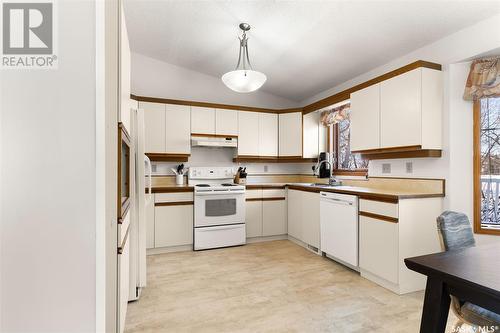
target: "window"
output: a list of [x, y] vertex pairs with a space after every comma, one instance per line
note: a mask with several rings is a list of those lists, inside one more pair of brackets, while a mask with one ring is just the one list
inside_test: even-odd
[[330, 126], [328, 131], [330, 139], [328, 140], [330, 149], [328, 150], [335, 155], [332, 155], [338, 158], [334, 161], [333, 173], [339, 175], [359, 175], [364, 176], [367, 174], [368, 160], [362, 159], [361, 154], [352, 154], [350, 150], [350, 127], [349, 110], [346, 118], [335, 124]]
[[474, 102], [474, 231], [477, 233], [500, 234], [500, 204], [499, 200], [500, 196], [500, 98], [484, 98]]

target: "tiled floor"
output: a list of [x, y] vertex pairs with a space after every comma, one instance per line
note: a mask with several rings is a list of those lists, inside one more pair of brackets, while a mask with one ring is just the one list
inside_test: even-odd
[[[126, 333], [139, 332], [371, 332], [418, 332], [423, 296], [423, 292], [399, 296], [361, 277], [356, 273], [330, 260], [316, 255], [289, 241], [285, 240], [251, 244], [239, 247], [198, 252], [187, 252], [148, 256], [148, 285], [139, 301], [128, 304]], [[456, 320], [450, 315], [448, 332], [452, 332], [451, 327]]]

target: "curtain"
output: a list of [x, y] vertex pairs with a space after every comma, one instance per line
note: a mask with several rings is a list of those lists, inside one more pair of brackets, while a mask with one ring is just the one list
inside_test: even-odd
[[350, 107], [350, 103], [348, 103], [335, 108], [334, 108], [330, 110], [324, 111], [321, 113], [321, 123], [325, 126], [329, 126], [337, 123], [343, 120], [348, 119]]
[[466, 100], [477, 100], [483, 97], [500, 97], [500, 57], [479, 59], [472, 62], [463, 97]]

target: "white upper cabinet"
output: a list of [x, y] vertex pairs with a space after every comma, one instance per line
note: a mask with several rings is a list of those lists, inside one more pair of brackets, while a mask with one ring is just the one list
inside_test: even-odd
[[144, 109], [145, 133], [145, 151], [148, 153], [166, 153], [166, 143], [165, 130], [166, 126], [165, 109], [165, 104], [145, 102], [139, 102], [139, 108]]
[[380, 83], [381, 107], [380, 129], [381, 131], [381, 148], [419, 145], [421, 142], [421, 112], [422, 108], [421, 101], [421, 69], [416, 69]]
[[190, 145], [191, 127], [190, 106], [166, 104], [165, 107], [165, 141], [166, 153], [177, 154], [190, 154]]
[[238, 126], [239, 130], [238, 139], [238, 155], [242, 156], [246, 155], [257, 156], [259, 155], [259, 113], [254, 112], [238, 111]]
[[223, 135], [238, 136], [238, 111], [234, 110], [216, 109], [215, 118], [215, 131], [217, 135]]
[[380, 148], [380, 84], [376, 84], [363, 89], [362, 89], [351, 94], [350, 99], [351, 106], [350, 115], [350, 147], [351, 151], [367, 150]]
[[279, 156], [302, 156], [302, 112], [294, 112], [290, 113], [279, 114]]
[[200, 134], [216, 134], [216, 126], [215, 119], [216, 110], [212, 108], [199, 107], [191, 106], [191, 133]]
[[265, 156], [278, 157], [278, 115], [271, 113], [259, 113], [259, 156]]
[[[319, 112], [312, 112], [303, 116], [303, 149], [302, 156], [305, 158], [317, 158], [319, 154], [320, 150], [320, 123], [319, 125], [320, 116]], [[325, 135], [324, 130], [321, 134]], [[324, 144], [323, 149], [324, 151]]]
[[423, 149], [441, 149], [442, 101], [443, 88], [441, 71], [425, 68], [418, 68], [358, 91], [351, 94], [351, 151], [385, 148], [419, 146]]

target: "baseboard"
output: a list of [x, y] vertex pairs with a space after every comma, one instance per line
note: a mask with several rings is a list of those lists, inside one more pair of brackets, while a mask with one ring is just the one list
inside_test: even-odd
[[170, 247], [152, 248], [147, 250], [146, 254], [149, 255], [154, 255], [167, 253], [180, 252], [189, 251], [193, 251], [193, 247], [192, 243], [187, 245], [175, 246]]
[[288, 239], [286, 234], [283, 235], [269, 236], [256, 237], [248, 238], [246, 239], [246, 243], [249, 244], [263, 242], [279, 240], [284, 240]]
[[400, 289], [399, 285], [387, 280], [360, 268], [360, 274], [362, 277], [367, 279], [399, 295], [403, 294]]
[[292, 236], [288, 235], [287, 236], [288, 240], [289, 240], [298, 245], [304, 248], [317, 255], [322, 255], [322, 254], [319, 248], [315, 248], [315, 247], [304, 242]]

